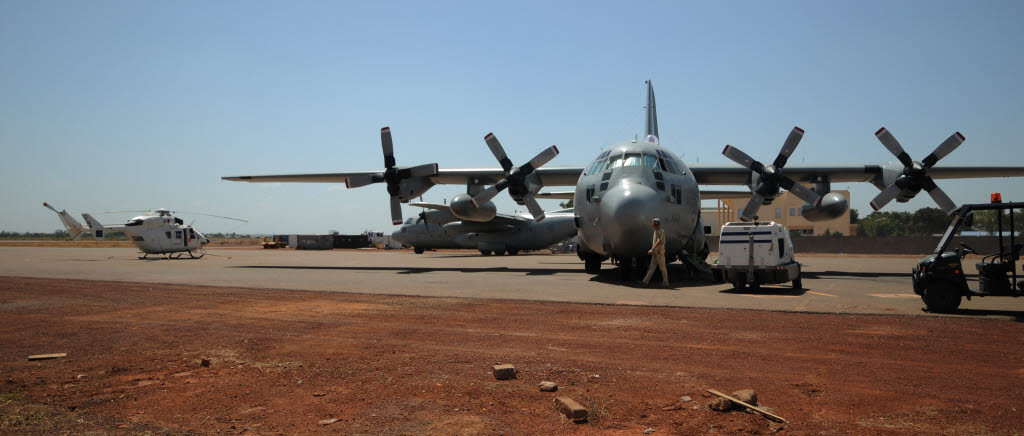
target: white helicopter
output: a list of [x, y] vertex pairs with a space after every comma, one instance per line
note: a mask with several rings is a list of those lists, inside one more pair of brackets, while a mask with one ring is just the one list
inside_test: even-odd
[[[88, 225], [88, 231], [65, 210], [59, 211], [44, 201], [44, 206], [56, 212], [67, 230], [72, 240], [77, 240], [83, 233], [90, 232], [98, 242], [104, 240], [105, 233], [114, 232], [124, 232], [138, 249], [145, 254], [138, 259], [146, 259], [149, 254], [162, 254], [171, 259], [177, 259], [187, 254], [194, 259], [202, 258], [205, 254], [204, 246], [211, 240], [190, 225], [185, 225], [182, 219], [172, 216], [172, 211], [161, 208], [132, 218], [122, 225], [104, 225], [87, 213], [81, 214]], [[208, 216], [244, 222], [247, 220], [214, 215], [186, 212], [190, 214]], [[120, 211], [124, 212], [140, 212], [138, 211]]]

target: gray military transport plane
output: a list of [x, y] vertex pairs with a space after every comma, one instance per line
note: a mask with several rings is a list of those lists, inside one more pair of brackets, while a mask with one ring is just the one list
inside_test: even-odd
[[610, 258], [618, 260], [623, 279], [628, 279], [648, 261], [652, 218], [659, 217], [666, 232], [668, 261], [683, 260], [688, 267], [702, 269], [709, 251], [705, 238], [706, 231], [700, 216], [701, 199], [747, 196], [751, 193], [701, 190], [700, 185], [746, 185], [753, 195], [740, 217], [749, 221], [761, 204], [769, 204], [785, 188], [806, 201], [802, 208], [803, 217], [813, 222], [837, 217], [848, 209], [848, 199], [830, 190], [833, 182], [870, 182], [882, 191], [871, 203], [876, 210], [894, 199], [904, 203], [924, 190], [947, 212], [955, 210], [955, 204], [939, 189], [932, 179], [1007, 177], [1024, 177], [1024, 166], [935, 166], [936, 162], [956, 149], [965, 138], [957, 131], [921, 162], [914, 161], [885, 127], [876, 132], [876, 136], [899, 161], [882, 164], [785, 165], [805, 132], [795, 126], [777, 156], [770, 164], [761, 163], [733, 146], [726, 146], [722, 153], [740, 165], [702, 164], [687, 165], [675, 153], [660, 143], [653, 86], [648, 80], [645, 138], [609, 146], [584, 167], [540, 168], [559, 153], [553, 145], [523, 165], [515, 166], [493, 134], [486, 135], [484, 140], [502, 167], [475, 169], [439, 169], [436, 163], [404, 168], [396, 166], [389, 127], [381, 130], [385, 170], [308, 174], [232, 176], [224, 180], [255, 182], [302, 182], [345, 183], [350, 188], [385, 182], [390, 198], [394, 224], [402, 224], [400, 204], [420, 196], [436, 184], [466, 184], [467, 192], [451, 199], [450, 212], [464, 221], [488, 222], [497, 215], [492, 198], [505, 189], [516, 202], [526, 206], [538, 222], [546, 216], [535, 200], [543, 186], [574, 186], [574, 221], [579, 237], [578, 252], [587, 272], [598, 273], [602, 262]]
[[567, 209], [545, 213], [545, 219], [536, 222], [529, 213], [512, 215], [499, 213], [491, 220], [485, 222], [462, 220], [452, 212], [449, 206], [425, 203], [412, 203], [410, 205], [430, 209], [420, 213], [418, 218], [408, 218], [402, 226], [392, 234], [393, 238], [405, 245], [412, 246], [417, 254], [421, 254], [425, 249], [448, 248], [478, 249], [482, 255], [501, 254], [517, 255], [521, 251], [540, 250], [571, 238], [577, 233], [572, 209]]

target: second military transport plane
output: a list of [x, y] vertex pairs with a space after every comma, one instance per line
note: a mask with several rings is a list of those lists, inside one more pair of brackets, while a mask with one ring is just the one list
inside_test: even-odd
[[805, 132], [796, 126], [785, 141], [781, 151], [770, 164], [763, 164], [730, 145], [722, 153], [740, 165], [701, 164], [687, 165], [674, 152], [660, 143], [653, 87], [648, 80], [645, 138], [612, 145], [600, 153], [585, 167], [540, 168], [559, 153], [553, 145], [523, 165], [515, 166], [493, 134], [485, 135], [485, 141], [502, 168], [478, 169], [439, 169], [436, 163], [398, 168], [393, 154], [390, 128], [385, 127], [381, 132], [386, 170], [307, 174], [232, 176], [224, 180], [255, 182], [301, 182], [346, 183], [349, 188], [374, 183], [386, 183], [395, 224], [402, 223], [400, 204], [419, 196], [436, 184], [466, 184], [468, 193], [456, 196], [449, 204], [452, 213], [464, 221], [490, 221], [497, 211], [491, 199], [505, 189], [516, 202], [526, 206], [538, 222], [546, 216], [535, 200], [543, 186], [574, 186], [574, 222], [579, 235], [578, 253], [589, 273], [597, 273], [605, 259], [618, 259], [623, 278], [628, 278], [648, 260], [652, 218], [659, 217], [666, 234], [667, 261], [682, 260], [691, 267], [702, 267], [709, 251], [700, 214], [701, 198], [720, 198], [726, 194], [701, 191], [699, 185], [746, 185], [753, 195], [740, 217], [749, 221], [762, 204], [769, 204], [785, 188], [806, 201], [802, 209], [803, 217], [813, 222], [837, 217], [848, 209], [848, 199], [830, 190], [833, 182], [870, 182], [883, 191], [871, 203], [877, 209], [894, 199], [904, 203], [924, 190], [948, 213], [956, 206], [936, 185], [932, 179], [1024, 176], [1024, 166], [934, 166], [937, 161], [957, 148], [965, 139], [958, 131], [921, 162], [914, 161], [885, 127], [876, 132], [876, 136], [900, 161], [877, 165], [785, 165]]

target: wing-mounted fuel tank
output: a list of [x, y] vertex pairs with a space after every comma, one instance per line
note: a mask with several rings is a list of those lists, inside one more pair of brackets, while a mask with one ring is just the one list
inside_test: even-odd
[[458, 194], [451, 199], [450, 208], [454, 215], [463, 220], [481, 222], [486, 222], [492, 220], [496, 215], [496, 206], [492, 201], [488, 201], [475, 205], [471, 196], [467, 194]]
[[842, 215], [849, 209], [849, 203], [845, 196], [838, 193], [830, 192], [821, 197], [820, 205], [816, 207], [806, 202], [802, 205], [801, 214], [806, 220], [814, 222], [834, 219]]

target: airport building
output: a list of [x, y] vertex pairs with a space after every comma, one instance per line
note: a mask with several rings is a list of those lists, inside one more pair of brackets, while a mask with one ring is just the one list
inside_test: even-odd
[[[850, 210], [845, 211], [841, 216], [831, 220], [812, 222], [803, 218], [801, 208], [805, 201], [787, 191], [783, 191], [771, 204], [762, 206], [757, 214], [760, 220], [777, 222], [792, 230], [798, 231], [800, 236], [813, 236], [822, 235], [828, 232], [833, 234], [837, 233], [847, 236], [855, 234], [855, 226], [850, 224]], [[701, 212], [704, 223], [712, 228], [712, 234], [717, 236], [723, 223], [739, 221], [739, 215], [745, 205], [749, 202], [749, 197], [736, 199], [715, 200], [717, 207], [703, 208]], [[834, 190], [839, 194], [850, 200], [850, 192], [846, 190]]]

